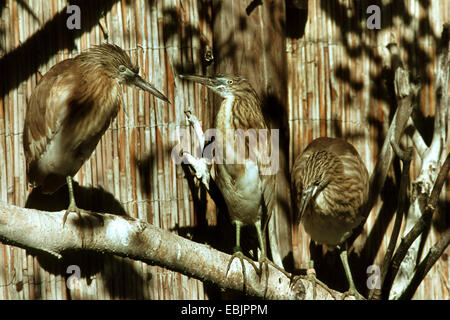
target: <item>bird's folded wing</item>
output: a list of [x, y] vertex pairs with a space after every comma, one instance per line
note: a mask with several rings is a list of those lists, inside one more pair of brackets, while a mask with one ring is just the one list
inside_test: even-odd
[[263, 220], [263, 226], [265, 226], [270, 218], [274, 208], [274, 199], [276, 191], [275, 188], [276, 175], [260, 175], [261, 180], [262, 184], [263, 198], [264, 205], [267, 211], [265, 212], [266, 214], [266, 218], [265, 216], [266, 221]]
[[27, 111], [24, 128], [24, 150], [28, 168], [30, 163], [39, 159], [46, 149], [49, 143], [60, 128], [64, 119], [67, 114], [67, 110], [74, 92], [73, 88], [77, 85], [71, 72], [65, 72], [61, 69], [66, 69], [71, 58], [56, 65], [47, 72], [35, 88], [30, 98]]
[[[260, 168], [260, 172], [261, 185], [263, 193], [263, 202], [265, 209], [265, 213], [263, 216], [263, 235], [268, 229], [269, 240], [269, 244], [273, 262], [279, 266], [283, 267], [281, 254], [279, 249], [277, 233], [275, 229], [275, 218], [274, 211], [276, 192], [276, 172], [272, 172], [266, 168], [273, 166], [272, 165], [271, 161], [278, 161], [277, 157], [271, 157], [271, 152], [277, 152], [277, 150], [272, 150], [270, 143], [270, 132], [263, 140], [266, 139], [265, 145], [259, 145], [258, 164]], [[265, 165], [265, 170], [261, 169]], [[268, 174], [270, 171], [273, 174]]]

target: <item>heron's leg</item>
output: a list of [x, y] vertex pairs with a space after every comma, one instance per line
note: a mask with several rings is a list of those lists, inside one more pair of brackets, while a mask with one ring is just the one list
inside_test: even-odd
[[344, 269], [349, 285], [349, 289], [348, 291], [344, 293], [344, 297], [348, 295], [353, 295], [358, 299], [365, 299], [357, 290], [355, 285], [353, 279], [349, 265], [348, 261], [347, 250], [347, 243], [342, 251], [341, 249], [340, 256]]
[[239, 259], [241, 264], [243, 276], [243, 290], [245, 293], [246, 287], [246, 272], [245, 265], [243, 261], [244, 260], [248, 261], [259, 275], [259, 271], [254, 261], [244, 255], [240, 246], [240, 232], [242, 224], [243, 223], [239, 221], [235, 221], [236, 231], [236, 247], [234, 248], [234, 252], [229, 262], [226, 270], [226, 274], [227, 276], [232, 262], [235, 258]]
[[81, 214], [82, 210], [77, 207], [75, 200], [73, 189], [72, 181], [72, 177], [67, 175], [66, 180], [67, 184], [69, 193], [69, 206], [66, 211], [63, 217], [63, 226], [64, 226], [67, 219], [68, 214], [71, 212], [75, 212], [81, 220]]
[[256, 232], [257, 231], [258, 240], [261, 251], [261, 258], [266, 258], [266, 253], [265, 248], [264, 241], [261, 228], [261, 222], [259, 219], [256, 223], [255, 221]]
[[[261, 279], [263, 272], [264, 272], [266, 276], [266, 283], [264, 297], [265, 297], [268, 286], [268, 280], [269, 276], [268, 267], [268, 263], [271, 262], [267, 257], [265, 249], [264, 241], [261, 229], [261, 222], [259, 219], [255, 224], [260, 250], [261, 248], [261, 253], [258, 259], [258, 260], [260, 264], [260, 269], [259, 273]], [[271, 265], [275, 266], [275, 263]]]
[[81, 214], [83, 212], [88, 213], [92, 215], [99, 220], [102, 225], [103, 223], [103, 219], [102, 215], [97, 213], [86, 210], [80, 209], [76, 204], [74, 194], [72, 181], [72, 177], [67, 175], [66, 180], [67, 184], [69, 193], [69, 206], [66, 211], [63, 217], [63, 228], [70, 212], [75, 212], [78, 216], [81, 220], [82, 219]]
[[268, 286], [269, 271], [268, 266], [269, 264], [276, 269], [283, 273], [286, 277], [291, 278], [291, 274], [286, 271], [281, 267], [276, 264], [267, 258], [267, 256], [264, 243], [264, 236], [261, 227], [261, 222], [260, 220], [255, 223], [258, 239], [259, 245], [261, 249], [261, 253], [259, 259], [258, 258], [260, 265], [260, 277], [262, 277], [263, 272], [265, 273], [266, 277], [266, 283], [265, 290], [267, 290]]
[[266, 274], [267, 276], [268, 269], [267, 264], [269, 264], [284, 274], [288, 277], [292, 276], [282, 268], [268, 259], [267, 256], [264, 243], [264, 238], [261, 227], [261, 222], [260, 220], [255, 223], [255, 227], [257, 232], [258, 240], [261, 251], [261, 254], [259, 258], [260, 265], [261, 271], [260, 269], [260, 274], [262, 274], [263, 265], [265, 264], [265, 268]]
[[236, 231], [235, 229], [236, 243], [236, 247], [234, 248], [234, 252], [242, 252], [242, 248], [240, 246], [240, 235], [242, 223], [238, 221], [236, 221], [235, 223]]

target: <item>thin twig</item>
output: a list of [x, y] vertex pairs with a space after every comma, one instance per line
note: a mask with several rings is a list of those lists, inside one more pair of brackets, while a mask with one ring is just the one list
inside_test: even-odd
[[446, 180], [450, 166], [450, 152], [441, 168], [428, 201], [428, 203], [421, 217], [409, 232], [402, 240], [392, 260], [392, 264], [386, 276], [387, 283], [385, 285], [388, 293], [398, 272], [400, 265], [407, 253], [409, 248], [417, 238], [426, 228], [428, 219], [430, 219], [434, 212], [438, 202], [439, 195]]
[[403, 166], [398, 201], [398, 205], [395, 218], [394, 226], [391, 235], [388, 247], [386, 251], [381, 270], [380, 281], [381, 289], [372, 289], [369, 294], [369, 299], [381, 299], [382, 289], [391, 261], [397, 242], [401, 227], [403, 215], [405, 214], [408, 208], [407, 191], [410, 180], [410, 165], [412, 157], [412, 147], [405, 151], [401, 150], [397, 143], [392, 140], [391, 144], [398, 157], [403, 160]]
[[428, 147], [425, 142], [422, 136], [417, 129], [412, 119], [415, 112], [413, 111], [409, 120], [408, 121], [408, 127], [405, 131], [405, 132], [409, 137], [414, 145], [415, 148], [417, 152], [421, 159], [423, 159], [425, 153]]
[[411, 281], [408, 286], [402, 294], [399, 299], [402, 300], [410, 300], [413, 296], [419, 286], [429, 271], [443, 253], [450, 243], [450, 229], [447, 229], [443, 235], [435, 244], [429, 251], [427, 255], [423, 260], [418, 266], [414, 275]]
[[390, 141], [394, 151], [399, 158], [408, 165], [411, 161], [412, 159], [412, 155], [413, 149], [411, 148], [406, 149], [408, 150], [403, 151], [399, 145], [398, 142], [393, 139]]
[[449, 170], [450, 170], [450, 153], [448, 153], [445, 161], [442, 166], [438, 175], [433, 189], [430, 195], [430, 197], [427, 206], [426, 211], [431, 211], [429, 212], [433, 213], [437, 205], [441, 191], [442, 188], [447, 178]]

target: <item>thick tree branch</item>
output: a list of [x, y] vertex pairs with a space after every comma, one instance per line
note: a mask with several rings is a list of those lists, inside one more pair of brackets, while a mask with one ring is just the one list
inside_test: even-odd
[[[46, 212], [30, 209], [25, 209], [0, 202], [0, 239], [4, 242], [26, 248], [31, 248], [52, 254], [57, 257], [61, 257], [67, 250], [85, 250], [108, 253], [156, 264], [201, 280], [214, 283], [223, 289], [242, 290], [242, 272], [240, 263], [238, 259], [234, 260], [226, 277], [226, 270], [227, 264], [231, 256], [214, 249], [207, 245], [196, 243], [137, 219], [106, 214], [102, 214], [103, 219], [102, 223], [83, 214], [82, 224], [75, 215], [70, 215], [63, 229], [62, 224], [63, 212]], [[273, 267], [269, 265], [269, 276], [266, 289], [266, 277], [260, 278], [248, 262], [244, 261], [246, 267], [247, 293], [253, 296], [269, 299], [313, 299], [313, 289], [310, 281], [301, 279], [292, 287], [290, 279]], [[316, 289], [317, 294], [316, 299], [333, 299], [332, 294], [318, 285]], [[335, 296], [339, 298], [343, 295], [336, 292]]]

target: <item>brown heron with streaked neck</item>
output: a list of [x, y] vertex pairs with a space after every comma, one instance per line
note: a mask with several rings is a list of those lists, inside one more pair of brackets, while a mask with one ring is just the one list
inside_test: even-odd
[[55, 65], [44, 75], [35, 88], [29, 100], [24, 127], [23, 143], [25, 154], [28, 180], [35, 187], [39, 186], [43, 193], [53, 193], [66, 183], [68, 187], [70, 204], [63, 218], [63, 226], [69, 213], [74, 212], [80, 216], [81, 209], [77, 207], [73, 193], [72, 178], [93, 152], [103, 134], [117, 114], [122, 103], [122, 84], [130, 85], [149, 92], [163, 101], [168, 102], [167, 98], [152, 85], [139, 76], [139, 68], [132, 63], [127, 53], [118, 46], [111, 44], [102, 44], [80, 54], [74, 58], [67, 59]]
[[342, 139], [322, 137], [312, 141], [295, 161], [292, 172], [292, 184], [295, 204], [297, 205], [298, 223], [302, 220], [306, 232], [310, 235], [312, 240], [320, 244], [324, 244], [331, 248], [339, 247], [341, 251], [340, 256], [350, 286], [348, 294], [355, 294], [358, 298], [362, 297], [356, 289], [351, 273], [347, 257], [347, 239], [351, 236], [353, 231], [365, 218], [364, 206], [368, 199], [369, 187], [369, 177], [367, 169], [355, 148], [350, 144]]
[[[270, 134], [261, 110], [261, 102], [256, 92], [247, 80], [237, 75], [200, 76], [196, 75], [180, 75], [180, 78], [196, 82], [209, 88], [224, 98], [220, 106], [214, 125], [215, 129], [221, 132], [222, 137], [227, 137], [222, 146], [223, 162], [214, 164], [215, 180], [225, 200], [231, 220], [236, 229], [236, 244], [233, 256], [228, 265], [227, 272], [234, 258], [240, 259], [244, 277], [244, 287], [246, 282], [243, 259], [249, 261], [258, 273], [262, 273], [262, 265], [259, 272], [252, 260], [244, 256], [240, 245], [241, 235], [241, 226], [246, 225], [255, 225], [261, 254], [259, 259], [260, 263], [272, 263], [267, 259], [264, 241], [266, 227], [272, 215], [275, 199], [275, 174], [262, 174], [262, 163], [268, 163], [263, 160], [264, 152], [278, 152], [271, 149]], [[246, 155], [255, 155], [247, 157], [239, 153], [237, 145], [239, 137], [236, 133], [230, 140], [226, 132], [230, 130], [236, 132], [240, 130], [242, 132], [254, 130], [260, 136], [260, 130], [266, 130], [268, 135], [263, 144], [264, 151], [260, 149], [261, 145], [246, 143], [245, 150]], [[271, 241], [272, 258], [279, 264], [278, 268], [282, 267], [277, 245]], [[240, 157], [246, 160], [240, 164], [235, 161]], [[264, 223], [262, 227], [262, 221], [265, 217]]]

